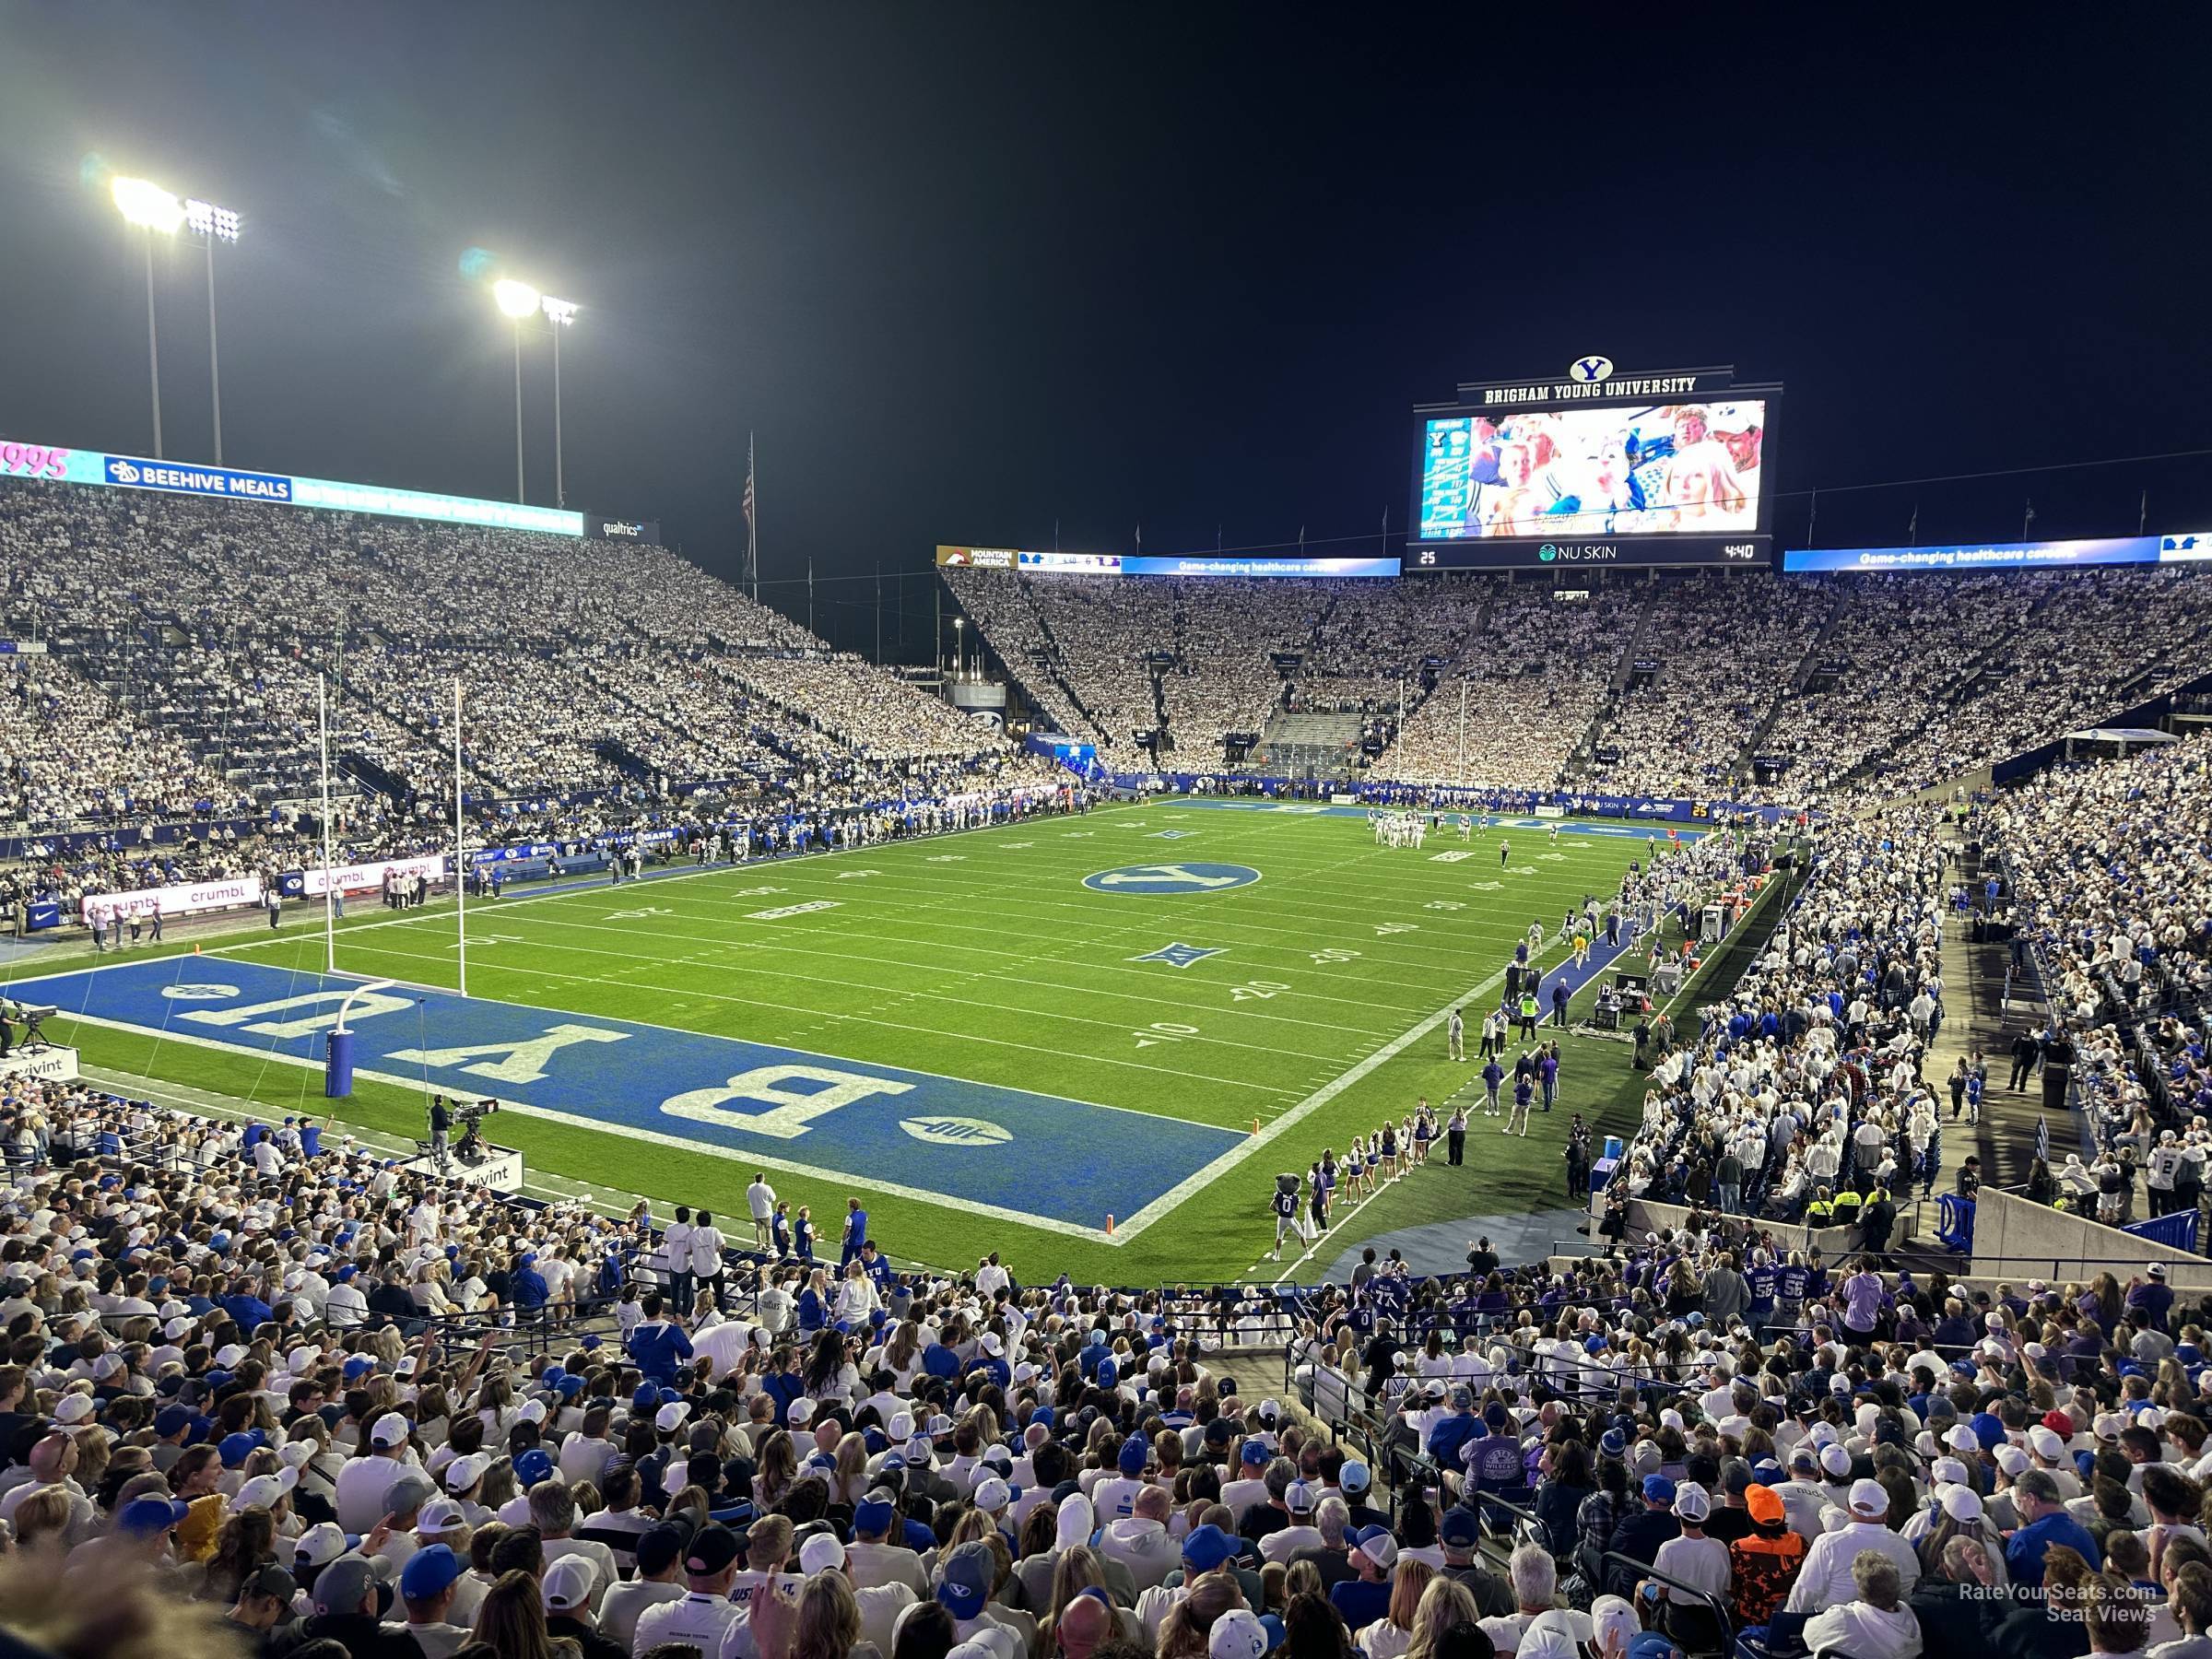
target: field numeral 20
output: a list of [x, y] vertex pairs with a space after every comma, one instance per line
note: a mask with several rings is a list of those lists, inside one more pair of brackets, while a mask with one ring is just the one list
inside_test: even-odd
[[1231, 988], [1230, 994], [1233, 1001], [1270, 998], [1293, 987], [1285, 982], [1256, 980]]
[[1132, 1033], [1139, 1049], [1159, 1043], [1180, 1041], [1198, 1034], [1198, 1028], [1191, 1025], [1173, 1022], [1156, 1022], [1148, 1027]]

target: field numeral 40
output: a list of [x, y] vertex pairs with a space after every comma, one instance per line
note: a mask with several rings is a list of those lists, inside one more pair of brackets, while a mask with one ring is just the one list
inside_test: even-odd
[[1266, 999], [1293, 988], [1286, 982], [1255, 980], [1231, 988], [1230, 994], [1233, 1001]]
[[1179, 1041], [1198, 1035], [1198, 1028], [1191, 1025], [1173, 1022], [1155, 1022], [1147, 1028], [1133, 1032], [1138, 1049], [1159, 1043]]

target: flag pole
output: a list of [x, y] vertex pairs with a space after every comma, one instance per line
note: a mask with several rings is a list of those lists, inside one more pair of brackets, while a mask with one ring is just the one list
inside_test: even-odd
[[318, 674], [318, 720], [320, 735], [323, 863], [325, 938], [325, 973], [335, 974], [335, 877], [331, 815], [330, 760], [327, 711], [328, 676]]
[[754, 434], [748, 430], [748, 465], [747, 486], [747, 571], [754, 601], [758, 604], [759, 582], [758, 568], [756, 445]]
[[453, 771], [454, 877], [456, 907], [458, 986], [461, 996], [467, 996], [465, 891], [465, 846], [463, 829], [462, 726], [462, 685], [457, 676], [453, 683]]

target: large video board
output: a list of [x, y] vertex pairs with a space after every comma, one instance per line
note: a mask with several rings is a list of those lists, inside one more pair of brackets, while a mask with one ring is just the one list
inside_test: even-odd
[[1727, 368], [1618, 377], [1606, 359], [1579, 359], [1564, 381], [1462, 385], [1456, 403], [1418, 409], [1413, 535], [1406, 559], [1406, 570], [1534, 568], [1552, 564], [1770, 566], [1770, 434], [1778, 386], [1736, 387]]

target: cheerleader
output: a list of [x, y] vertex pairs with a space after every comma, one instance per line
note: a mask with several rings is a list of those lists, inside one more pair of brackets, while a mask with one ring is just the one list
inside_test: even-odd
[[1381, 1132], [1381, 1149], [1380, 1161], [1384, 1180], [1397, 1179], [1399, 1151], [1396, 1126], [1387, 1120]]
[[1425, 1097], [1418, 1102], [1412, 1133], [1413, 1162], [1418, 1166], [1427, 1162], [1436, 1126]]

